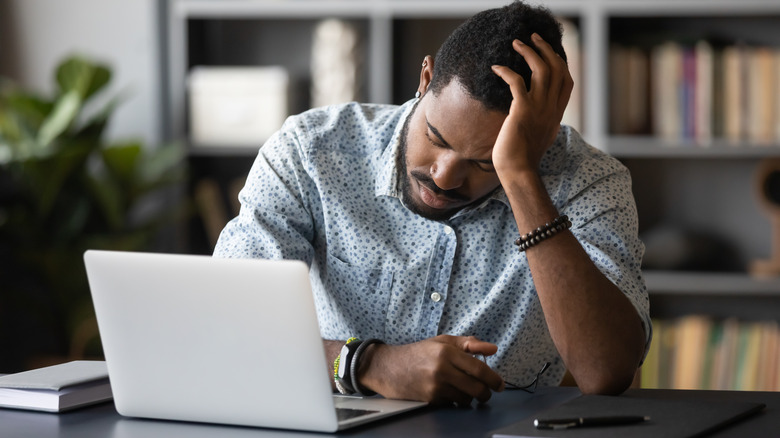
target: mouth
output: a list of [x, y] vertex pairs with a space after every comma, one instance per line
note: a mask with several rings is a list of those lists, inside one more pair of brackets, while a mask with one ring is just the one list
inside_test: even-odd
[[452, 198], [437, 192], [422, 182], [417, 179], [419, 197], [424, 204], [433, 209], [442, 210], [450, 209], [456, 206], [460, 203], [460, 200]]

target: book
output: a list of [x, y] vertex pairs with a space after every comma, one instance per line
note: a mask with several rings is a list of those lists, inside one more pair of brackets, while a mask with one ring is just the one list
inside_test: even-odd
[[641, 368], [640, 376], [642, 388], [659, 388], [660, 356], [660, 342], [657, 340], [662, 338], [665, 325], [665, 320], [652, 319], [653, 335], [654, 338], [649, 347], [649, 349]]
[[755, 388], [758, 390], [768, 391], [773, 389], [772, 374], [774, 373], [775, 361], [778, 340], [777, 335], [777, 321], [764, 321], [760, 323], [760, 344], [758, 347], [758, 352]]
[[736, 379], [739, 342], [740, 322], [733, 318], [728, 318], [723, 321], [723, 329], [722, 346], [716, 359], [720, 361], [719, 372], [715, 378], [715, 382], [714, 386], [708, 389], [727, 390], [731, 390], [735, 389]]
[[653, 320], [653, 340], [642, 368], [641, 379], [642, 388], [776, 391], [780, 385], [780, 324], [776, 321], [742, 321], [732, 318], [720, 319], [702, 315], [688, 315], [677, 318]]
[[683, 61], [683, 47], [676, 42], [668, 41], [652, 49], [651, 58], [652, 82], [653, 132], [661, 139], [672, 142], [679, 141], [683, 135], [683, 128], [682, 124], [683, 118], [681, 100], [684, 88]]
[[774, 124], [776, 120], [774, 113], [775, 109], [775, 102], [780, 91], [775, 89], [777, 73], [775, 63], [775, 54], [773, 49], [766, 47], [758, 47], [752, 49], [749, 54], [748, 83], [748, 119], [747, 130], [749, 140], [757, 144], [768, 145], [776, 141]]
[[703, 360], [700, 383], [702, 389], [712, 389], [713, 387], [712, 383], [714, 375], [719, 372], [719, 364], [716, 359], [723, 337], [723, 325], [715, 320], [711, 325], [711, 329], [707, 337], [707, 346], [706, 346]]
[[672, 322], [665, 325], [661, 335], [658, 340], [660, 361], [658, 379], [658, 388], [669, 388], [673, 387], [672, 377], [673, 375], [673, 365], [675, 361], [676, 352], [675, 343], [677, 327], [676, 323]]
[[694, 127], [694, 136], [697, 144], [707, 146], [711, 144], [713, 134], [712, 129], [713, 111], [714, 101], [713, 97], [714, 87], [714, 51], [712, 45], [705, 40], [699, 40], [695, 46], [695, 91], [694, 116], [695, 120]]
[[708, 336], [711, 329], [711, 321], [708, 317], [700, 315], [688, 315], [678, 321], [675, 343], [676, 352], [673, 364], [672, 379], [673, 387], [679, 389], [701, 389], [701, 381], [703, 365], [706, 361], [704, 356], [708, 342]]
[[648, 55], [638, 47], [625, 47], [614, 44], [610, 47], [609, 63], [610, 111], [610, 133], [618, 135], [640, 135], [647, 134], [649, 130], [649, 64]]
[[56, 365], [8, 375], [0, 377], [0, 407], [43, 411], [50, 412], [60, 412], [106, 401], [113, 399], [105, 361], [73, 361]]
[[724, 91], [723, 112], [724, 135], [729, 142], [737, 144], [746, 138], [746, 125], [747, 101], [745, 89], [746, 85], [746, 69], [747, 49], [741, 44], [733, 44], [725, 47], [722, 52], [723, 86]]

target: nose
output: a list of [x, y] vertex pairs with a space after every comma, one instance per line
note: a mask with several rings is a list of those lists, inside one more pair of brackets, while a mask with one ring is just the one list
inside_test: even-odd
[[451, 190], [459, 188], [463, 185], [466, 175], [466, 171], [465, 166], [461, 163], [450, 153], [440, 154], [430, 168], [430, 175], [436, 185], [443, 190]]

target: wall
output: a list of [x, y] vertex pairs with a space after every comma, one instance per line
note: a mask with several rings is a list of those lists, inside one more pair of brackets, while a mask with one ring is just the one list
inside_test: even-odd
[[114, 71], [110, 93], [121, 93], [126, 98], [114, 115], [108, 134], [112, 138], [141, 138], [148, 144], [154, 144], [161, 139], [160, 70], [160, 54], [157, 28], [158, 0], [0, 0], [0, 75], [7, 76], [26, 86], [44, 93], [51, 93], [54, 89], [52, 71], [63, 57], [75, 53], [83, 54], [108, 64]]

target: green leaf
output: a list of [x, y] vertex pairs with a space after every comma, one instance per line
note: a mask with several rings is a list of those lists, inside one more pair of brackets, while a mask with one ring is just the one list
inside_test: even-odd
[[[124, 199], [121, 191], [114, 182], [104, 179], [98, 179], [88, 174], [85, 179], [86, 188], [90, 190], [100, 211], [107, 222], [109, 230], [117, 230], [121, 228], [124, 221], [125, 213]], [[90, 237], [87, 234], [86, 238]]]
[[62, 94], [66, 94], [72, 91], [76, 91], [84, 102], [106, 85], [111, 80], [111, 72], [107, 67], [88, 61], [83, 58], [74, 56], [67, 59], [60, 64], [57, 69], [56, 78]]
[[114, 145], [101, 150], [102, 157], [105, 164], [110, 173], [119, 181], [125, 184], [132, 182], [135, 176], [138, 163], [144, 146], [137, 142], [126, 143]]
[[140, 179], [145, 183], [162, 182], [167, 183], [179, 181], [183, 175], [181, 176], [182, 164], [186, 154], [184, 147], [177, 143], [171, 143], [155, 148], [150, 153], [139, 170], [141, 173]]
[[56, 102], [52, 112], [43, 123], [38, 134], [38, 143], [44, 148], [48, 146], [52, 141], [66, 131], [76, 118], [81, 108], [82, 99], [76, 91], [70, 91], [59, 98]]
[[101, 138], [109, 121], [110, 117], [121, 101], [119, 98], [112, 99], [98, 112], [85, 121], [83, 125], [73, 135], [80, 138], [90, 138], [96, 140]]
[[0, 107], [0, 138], [4, 139], [9, 142], [14, 143], [20, 142], [24, 136], [25, 131], [22, 127], [16, 114], [11, 113]]
[[31, 126], [37, 129], [51, 112], [54, 107], [54, 102], [48, 101], [33, 95], [20, 92], [11, 93], [4, 101], [7, 105], [8, 111], [12, 111], [16, 114]]
[[27, 183], [33, 192], [39, 218], [43, 219], [49, 216], [63, 190], [73, 190], [67, 188], [66, 182], [83, 169], [90, 149], [82, 145], [74, 145], [46, 158], [32, 157], [22, 162], [23, 168], [23, 173], [26, 177]]

